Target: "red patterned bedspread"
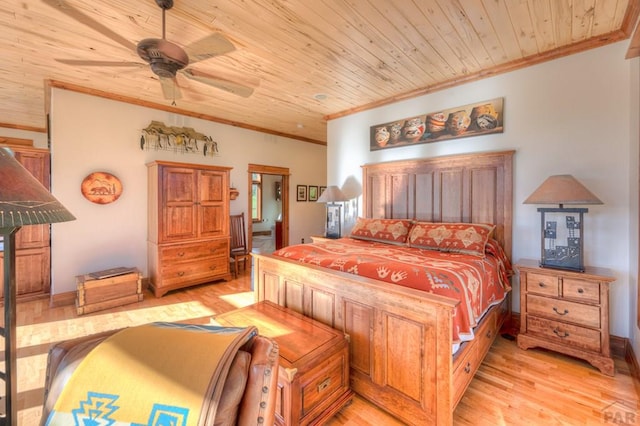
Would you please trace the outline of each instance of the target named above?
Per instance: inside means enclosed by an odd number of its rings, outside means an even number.
[[[274,252],[276,256],[363,276],[452,298],[460,301],[455,310],[453,320],[454,325],[453,335],[454,351],[460,343],[473,338],[473,330],[484,313],[493,305],[502,301],[511,289],[509,279],[511,272],[511,264],[501,248],[495,240],[489,240],[486,251],[487,255],[483,258],[477,256],[442,252],[347,238],[290,246]]]

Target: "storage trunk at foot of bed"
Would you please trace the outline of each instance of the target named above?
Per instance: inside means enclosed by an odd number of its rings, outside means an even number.
[[[350,341],[351,383],[353,390],[408,423],[421,424],[450,424],[453,405],[451,335],[451,317],[456,301],[407,288],[385,285],[345,273],[327,272],[321,268],[300,264],[256,254],[254,262],[254,281],[257,301],[268,300],[294,310],[345,332]]]

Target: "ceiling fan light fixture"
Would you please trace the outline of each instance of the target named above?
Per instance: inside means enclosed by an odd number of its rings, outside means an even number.
[[[151,69],[158,77],[165,78],[171,78],[175,77],[177,72],[181,68],[177,68],[174,64],[158,61],[156,62],[151,62],[150,65]]]

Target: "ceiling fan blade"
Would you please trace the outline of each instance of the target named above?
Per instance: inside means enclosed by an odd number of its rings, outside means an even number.
[[[90,17],[74,7],[68,4],[63,0],[41,0],[46,4],[56,9],[77,21],[93,29],[121,45],[131,51],[135,51],[136,47],[135,44],[121,36],[109,28]]]
[[[89,66],[112,67],[147,67],[147,64],[140,63],[128,61],[107,61],[87,60],[65,59],[57,59],[56,57],[55,61],[63,64],[75,66]]]
[[[182,94],[175,78],[170,78],[160,77],[160,81],[163,93],[165,99],[174,101],[182,98]]]
[[[186,69],[181,72],[188,78],[211,86],[244,97],[250,97],[255,89],[249,86],[234,82],[221,78],[213,76],[191,69]]]
[[[223,35],[219,33],[214,33],[184,47],[187,53],[191,63],[208,59],[217,56],[222,55],[235,50],[235,46]]]

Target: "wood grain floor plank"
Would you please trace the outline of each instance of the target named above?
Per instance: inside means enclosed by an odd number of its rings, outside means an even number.
[[[624,359],[615,358],[616,377],[604,376],[586,362],[544,350],[535,349],[526,351],[518,349],[514,341],[498,337],[454,413],[454,425],[565,425],[640,424],[640,398],[636,391],[636,383]],[[170,293],[159,299],[147,292],[142,302],[82,316],[77,316],[75,306],[50,307],[48,299],[18,303],[18,394],[19,426],[39,425],[48,348],[55,342],[108,330],[158,321],[179,321],[196,318],[206,318],[253,303],[250,275],[248,270],[233,281],[199,286]],[[353,426],[378,425],[397,426],[401,423],[357,395],[352,402],[327,423],[332,426],[345,425]]]

